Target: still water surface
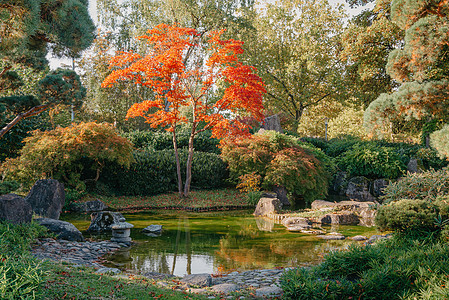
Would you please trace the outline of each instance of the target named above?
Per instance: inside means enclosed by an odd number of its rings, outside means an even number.
[[[109,265],[142,274],[149,272],[167,273],[179,276],[201,273],[217,274],[244,270],[299,266],[315,264],[322,260],[323,255],[333,250],[346,247],[353,242],[349,240],[337,241],[323,241],[311,235],[289,232],[283,226],[262,218],[256,218],[252,215],[252,211],[242,211],[195,213],[180,211],[171,211],[156,210],[148,212],[135,214],[124,214],[126,221],[134,225],[130,235],[136,244],[127,249],[123,249],[108,257]],[[333,228],[324,226],[325,231],[336,231],[348,236],[363,235],[370,236],[379,233],[373,228],[358,226],[341,226]],[[63,219],[72,223],[81,231],[85,231],[90,223],[90,215],[80,216],[66,215]],[[163,232],[161,236],[151,237],[141,233],[142,229],[151,224],[163,225]],[[111,236],[91,236],[95,239],[109,239]]]

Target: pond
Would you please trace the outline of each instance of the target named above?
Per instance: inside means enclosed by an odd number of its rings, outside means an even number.
[[[282,225],[273,223],[266,219],[252,217],[252,211],[238,211],[195,213],[180,211],[173,211],[156,210],[143,213],[131,214],[124,214],[126,221],[134,225],[130,235],[135,243],[131,248],[123,249],[108,257],[106,265],[142,274],[149,272],[172,274],[179,276],[202,273],[216,274],[255,269],[264,269],[310,265],[320,262],[325,254],[333,250],[346,247],[354,242],[350,240],[336,241],[324,241],[311,235],[289,232]],[[324,227],[328,232],[336,231],[348,236],[363,235],[370,236],[378,233],[375,228],[371,228],[359,226],[340,226],[335,228]],[[61,219],[71,222],[81,231],[85,231],[90,223],[90,215],[65,215]],[[163,234],[157,237],[151,237],[141,233],[142,229],[151,224],[158,224],[163,226]],[[109,239],[111,236],[90,236],[94,239]]]

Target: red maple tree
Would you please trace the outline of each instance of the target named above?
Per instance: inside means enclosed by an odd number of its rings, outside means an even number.
[[[220,39],[224,31],[215,31],[203,37],[194,29],[160,24],[138,38],[146,42],[149,47],[146,56],[133,52],[119,52],[110,62],[110,67],[115,70],[103,81],[102,87],[109,87],[120,81],[128,81],[153,90],[155,95],[154,100],[146,100],[135,104],[128,110],[127,118],[142,116],[153,127],[163,127],[173,133],[173,143],[177,166],[179,195],[187,197],[190,191],[191,169],[194,149],[193,144],[194,137],[201,132],[210,129],[214,138],[234,137],[248,132],[248,125],[239,121],[236,117],[243,114],[251,116],[260,121],[263,119],[263,110],[262,97],[266,91],[260,77],[256,75],[254,67],[243,65],[237,57],[243,52],[243,42],[231,39],[227,40]],[[185,184],[183,189],[176,137],[176,128],[183,123],[189,124],[190,132]],[[219,86],[224,88],[217,100]],[[182,111],[189,111],[190,117],[185,116]]]

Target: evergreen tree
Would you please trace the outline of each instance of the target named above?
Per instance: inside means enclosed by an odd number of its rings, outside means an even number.
[[[382,134],[382,129],[387,122],[395,122],[412,121],[422,128],[429,128],[428,124],[437,124],[449,121],[449,103],[448,99],[449,85],[449,5],[447,0],[392,0],[391,5],[391,18],[401,29],[405,30],[405,37],[403,47],[393,50],[388,57],[387,70],[389,75],[401,84],[399,88],[391,93],[381,94],[368,108],[365,114],[365,126],[374,132]]]

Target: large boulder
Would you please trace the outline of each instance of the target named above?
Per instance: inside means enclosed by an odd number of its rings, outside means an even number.
[[[102,212],[98,212],[94,213],[91,214],[91,223],[88,229],[87,228],[87,232],[92,233],[97,233],[110,232],[112,229],[112,225],[118,223],[119,223],[121,218],[124,218],[122,214],[117,212],[103,211]]]
[[[334,177],[333,181],[332,182],[329,187],[329,191],[333,194],[344,196],[347,188],[348,182],[348,176],[347,172],[338,172]]]
[[[422,160],[413,158],[412,157],[407,165],[407,171],[410,173],[421,173],[425,171],[425,168],[423,164]]]
[[[276,114],[276,115],[269,116],[265,118],[262,126],[260,127],[266,130],[272,130],[281,133],[283,133],[283,130],[281,126],[280,121],[279,115]]]
[[[82,234],[74,225],[68,222],[53,219],[49,218],[39,218],[35,220],[41,225],[46,227],[50,231],[57,234],[58,239],[61,239],[71,241],[77,241],[79,242],[84,241]]]
[[[278,198],[283,206],[290,206],[291,204],[287,196],[288,192],[286,188],[282,186],[274,186],[272,191],[276,193],[276,198]]]
[[[7,221],[14,224],[30,223],[32,219],[32,215],[33,213],[31,205],[21,197],[15,194],[0,195],[0,221]]]
[[[59,219],[60,214],[65,203],[65,198],[64,185],[56,180],[52,179],[45,179],[41,180],[38,180],[32,188],[30,192],[25,199],[31,206],[35,214],[44,217],[55,219]]]
[[[259,200],[254,213],[254,216],[267,216],[271,214],[277,214],[281,211],[282,205],[279,199],[275,198],[266,198],[264,197]]]
[[[374,201],[376,200],[374,196],[369,192],[370,181],[366,178],[362,176],[357,176],[350,179],[346,190],[346,194],[349,199],[359,201]]]
[[[333,212],[318,217],[312,218],[312,221],[316,223],[327,224],[348,224],[346,225],[356,224],[357,219],[359,225],[372,226],[377,210],[376,211],[377,203],[375,202],[343,201],[339,202],[332,202],[320,200],[315,200],[311,205],[312,209],[323,211],[332,210]]]
[[[189,286],[208,287],[212,286],[212,279],[211,275],[207,274],[190,274],[192,275],[187,275],[179,281],[186,284]]]
[[[373,181],[371,185],[371,194],[376,197],[378,197],[384,195],[384,194],[383,190],[388,186],[389,182],[385,179],[377,179]]]

